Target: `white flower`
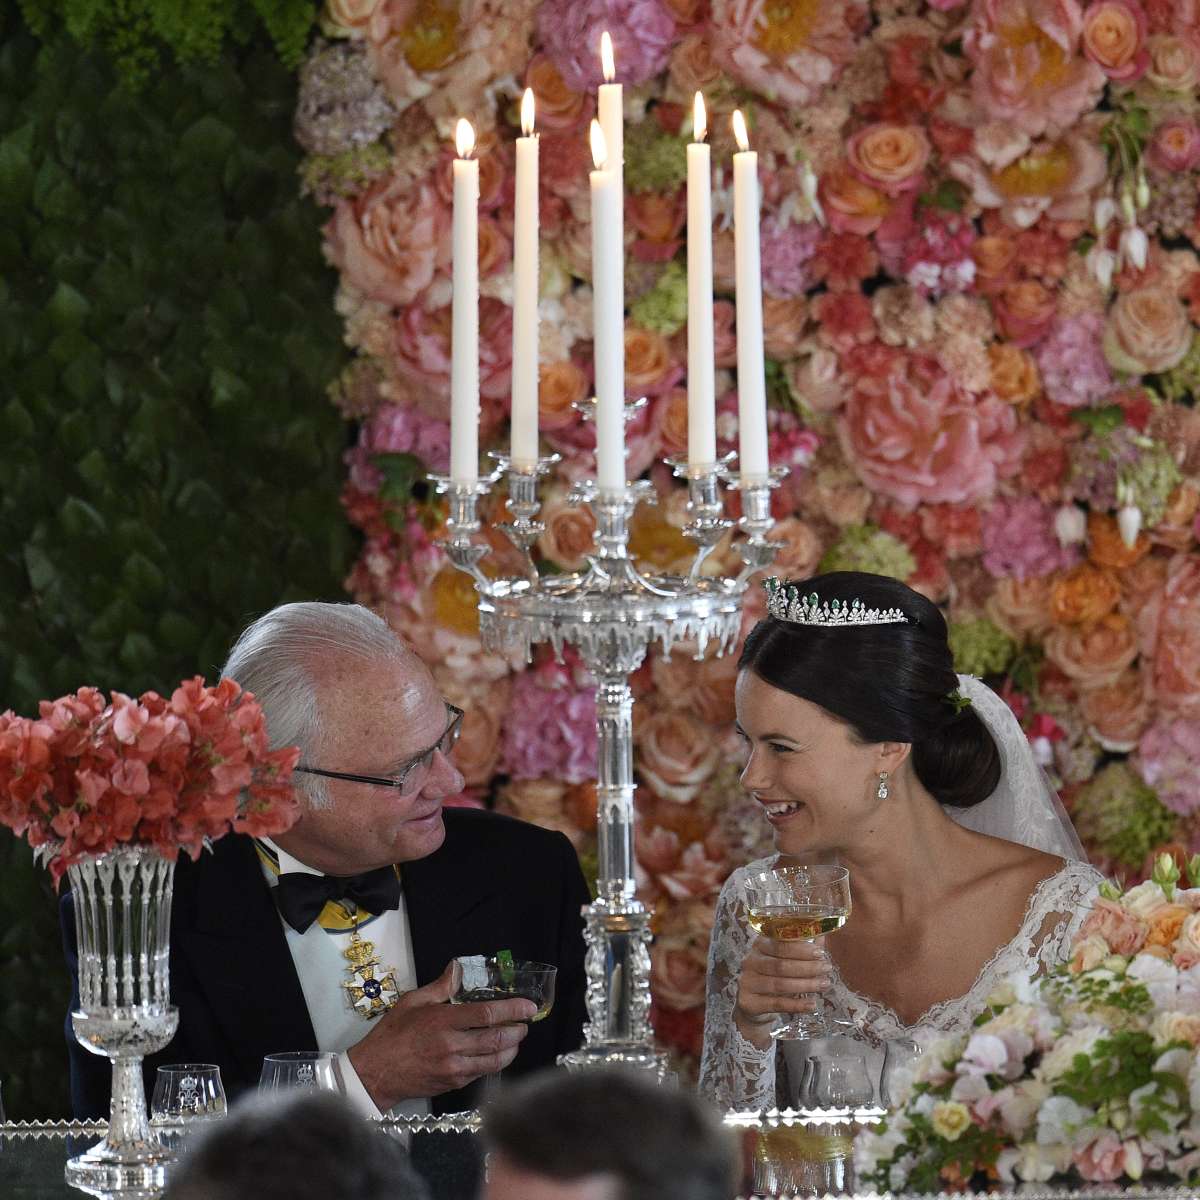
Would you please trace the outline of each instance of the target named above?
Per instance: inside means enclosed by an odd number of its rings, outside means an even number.
[[[1089,1055],[1098,1040],[1106,1036],[1108,1032],[1104,1027],[1092,1025],[1071,1033],[1061,1038],[1043,1058],[1037,1069],[1037,1077],[1047,1083],[1052,1083],[1068,1071],[1073,1065],[1075,1057],[1080,1054]]]
[[[997,1169],[1002,1180],[1011,1183],[1016,1181],[1047,1182],[1056,1174],[1066,1170],[1070,1163],[1070,1151],[1064,1146],[1041,1146],[1037,1142],[1031,1141],[1002,1151],[997,1160]]]
[[[1147,919],[1158,909],[1169,902],[1167,897],[1160,885],[1150,879],[1124,893],[1120,903],[1126,910],[1143,919]]]
[[[1065,546],[1084,543],[1086,536],[1086,528],[1087,520],[1085,511],[1076,504],[1068,504],[1060,507],[1056,513],[1054,523],[1055,533],[1061,545]]]
[[[1190,1105],[1194,1113],[1200,1114],[1200,1056],[1194,1056],[1188,1071],[1187,1080]]]
[[[1179,971],[1172,963],[1148,954],[1137,954],[1127,968],[1126,978],[1140,982],[1147,988],[1155,1008],[1160,1010],[1173,1011],[1178,1007]]]
[[[1128,225],[1121,235],[1119,245],[1119,252],[1123,258],[1137,269],[1141,271],[1145,268],[1148,256],[1149,240],[1145,231],[1137,225]]]
[[[1008,1046],[1001,1038],[988,1033],[978,1032],[971,1036],[957,1066],[957,1074],[962,1075],[976,1075],[1001,1074],[1009,1058]]]
[[[1102,196],[1094,203],[1093,216],[1095,228],[1098,233],[1102,233],[1116,216],[1117,208],[1115,201],[1110,196]]]
[[[1070,1145],[1076,1132],[1094,1118],[1095,1114],[1092,1109],[1082,1106],[1065,1096],[1052,1096],[1042,1104],[1037,1117],[1037,1142],[1043,1146]]]
[[[1200,1012],[1200,962],[1184,970],[1179,971],[1177,978],[1178,989],[1176,1002],[1179,1011],[1190,1013]]]
[[[987,1098],[992,1094],[990,1086],[983,1074],[965,1073],[956,1080],[950,1094],[952,1099],[970,1105]]]
[[[1034,1122],[1039,1108],[1049,1093],[1049,1087],[1039,1081],[1030,1079],[1016,1083],[1006,1090],[1008,1094],[1000,1104],[999,1111],[1004,1128],[1014,1138],[1024,1137]]]
[[[1107,291],[1110,287],[1117,265],[1117,254],[1098,243],[1088,251],[1085,260],[1087,266],[1093,277],[1103,290]]]

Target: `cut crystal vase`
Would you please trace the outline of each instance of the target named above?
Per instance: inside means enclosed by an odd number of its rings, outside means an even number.
[[[178,1012],[169,1002],[169,931],[174,865],[148,846],[128,845],[83,860],[67,869],[73,895],[78,949],[79,1007],[71,1016],[75,1036],[87,1050],[112,1060],[112,1083],[109,1128],[104,1139],[66,1164],[65,1178],[72,1186],[98,1194],[154,1194],[165,1185],[165,1166],[175,1156],[159,1142],[149,1125],[142,1071],[143,1057],[166,1046],[176,1032]]]

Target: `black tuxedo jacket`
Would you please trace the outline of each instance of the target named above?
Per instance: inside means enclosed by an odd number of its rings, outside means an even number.
[[[429,857],[400,865],[419,987],[436,980],[452,957],[510,949],[514,958],[552,963],[558,966],[556,1000],[549,1017],[531,1026],[508,1073],[519,1075],[553,1063],[557,1055],[580,1045],[585,1014],[581,908],[590,898],[575,852],[564,835],[490,812],[451,808],[445,810],[446,842]],[[170,1045],[145,1061],[148,1096],[159,1063],[202,1062],[218,1063],[229,1100],[256,1087],[264,1054],[318,1047],[280,919],[250,838],[229,834],[195,862],[182,855],[176,869],[171,924],[170,969],[171,999],[179,1010],[179,1027]],[[111,1069],[107,1060],[88,1053],[73,1036],[69,1012],[66,1023],[73,1110],[77,1119],[108,1116]],[[71,1011],[79,1006],[73,901],[70,892],[63,897],[60,913],[65,949],[73,980]],[[435,1114],[473,1108],[479,1083],[431,1098]]]

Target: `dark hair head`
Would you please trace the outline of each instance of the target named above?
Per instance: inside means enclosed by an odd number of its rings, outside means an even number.
[[[620,1200],[730,1200],[737,1188],[739,1164],[733,1140],[716,1113],[695,1095],[662,1087],[641,1071],[604,1068],[575,1073],[552,1069],[515,1084],[484,1111],[483,1128],[488,1145],[523,1170],[564,1182],[602,1174],[616,1178]]]
[[[847,723],[861,741],[910,743],[914,772],[922,785],[940,804],[968,808],[986,799],[999,783],[1002,761],[989,731],[971,706],[958,711],[947,700],[958,688],[943,615],[930,600],[893,578],[858,572],[835,572],[796,582],[801,594],[816,593],[820,601],[847,605],[858,598],[866,608],[902,610],[908,623],[835,627],[802,625],[769,617],[758,623],[746,639],[738,669],[747,669],[772,686],[810,702]]]
[[[330,1093],[302,1094],[279,1102],[250,1097],[235,1106],[229,1118],[202,1135],[171,1174],[165,1200],[382,1200],[429,1200],[429,1190],[409,1162],[405,1147],[364,1120],[343,1097]]]

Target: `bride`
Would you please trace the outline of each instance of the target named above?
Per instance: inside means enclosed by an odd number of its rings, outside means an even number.
[[[795,1102],[800,1043],[772,1042],[779,1015],[822,1010],[872,1048],[897,1038],[921,1040],[969,1029],[998,980],[1018,970],[1035,974],[1062,960],[1103,879],[1086,861],[1076,835],[1007,705],[980,681],[954,673],[945,620],[934,604],[895,579],[842,571],[795,584],[767,581],[769,615],[751,631],[740,659],[736,696],[738,728],[750,754],[742,778],[774,829],[777,854],[735,871],[720,893],[710,953],[700,1090],[725,1109],[761,1109]],[[814,943],[757,938],[747,925],[742,896],[747,875],[790,861],[839,862],[849,869],[853,912],[843,931]]]

